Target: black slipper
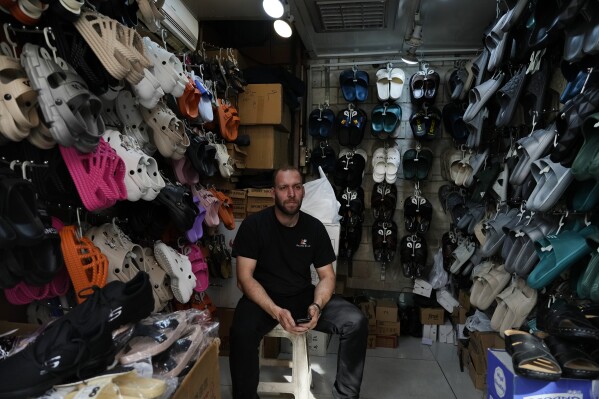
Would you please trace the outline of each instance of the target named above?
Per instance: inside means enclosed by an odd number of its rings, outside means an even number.
[[[442,116],[445,130],[448,132],[457,143],[465,143],[469,133],[469,131],[463,119],[463,115],[465,110],[465,103],[450,102],[443,107]]]
[[[160,192],[154,201],[165,206],[175,225],[180,231],[186,231],[191,229],[199,211],[197,206],[194,204],[190,190],[186,187],[181,185],[175,185],[171,183],[167,183],[165,187]]]
[[[557,361],[545,343],[539,338],[524,331],[514,330],[505,330],[505,344],[506,350],[512,357],[513,368],[516,373],[525,377],[542,380],[555,381],[561,378],[562,371]]]
[[[497,99],[500,106],[500,109],[495,123],[498,128],[510,124],[513,117],[521,94],[525,85],[526,79],[526,68],[521,67],[519,71],[515,73],[511,79],[501,88],[500,88],[496,94]]]
[[[393,184],[389,184],[384,182],[374,184],[371,196],[371,206],[375,220],[391,220],[395,212],[397,201],[397,187]]]
[[[554,336],[549,336],[544,340],[551,352],[555,357],[559,364],[562,370],[562,377],[571,378],[575,378],[593,380],[599,377],[599,365],[592,359],[579,342],[575,342],[564,340]]]
[[[0,172],[0,196],[3,204],[0,210],[6,223],[12,228],[16,235],[14,242],[15,245],[24,246],[32,246],[38,244],[44,237],[44,227],[40,218],[36,201],[36,195],[33,184],[26,180],[14,177],[11,170],[10,173],[6,172]]]
[[[337,158],[334,149],[327,144],[320,143],[320,144],[312,150],[310,160],[312,165],[313,173],[317,175],[319,174],[318,168],[321,167],[324,173],[327,174],[334,172]]]

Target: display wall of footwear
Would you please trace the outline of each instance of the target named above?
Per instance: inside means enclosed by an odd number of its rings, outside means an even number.
[[[201,346],[214,337],[217,325],[212,321],[206,291],[212,278],[231,278],[231,254],[215,227],[236,228],[232,213],[233,201],[219,189],[205,186],[208,178],[218,176],[227,181],[236,170],[224,144],[237,140],[240,119],[236,109],[224,97],[225,93],[242,93],[246,84],[231,54],[221,60],[188,58],[172,52],[136,31],[138,20],[154,33],[161,28],[163,1],[141,0],[128,3],[71,1],[46,3],[25,0],[3,2],[3,53],[0,57],[0,85],[5,93],[0,102],[0,254],[4,263],[0,270],[0,287],[9,303],[28,306],[27,315],[31,323],[45,323],[45,329],[35,335],[28,346],[1,346],[0,374],[7,382],[0,390],[0,397],[37,397],[57,384],[68,398],[95,387],[108,396],[160,397],[166,388],[163,381],[117,372],[94,380],[118,359],[122,363],[151,358],[158,377],[176,377],[199,356]],[[219,62],[224,66],[216,72],[211,64]],[[126,325],[119,336],[112,331]],[[162,313],[147,320],[151,312]]]

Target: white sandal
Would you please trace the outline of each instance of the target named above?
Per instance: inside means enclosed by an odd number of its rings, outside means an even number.
[[[193,272],[191,263],[188,257],[182,254],[160,241],[156,241],[154,245],[154,254],[158,262],[171,278],[171,289],[175,298],[181,303],[187,303],[190,299],[196,284],[196,277]]]

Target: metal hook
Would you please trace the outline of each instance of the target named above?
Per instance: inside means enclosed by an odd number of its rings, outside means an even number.
[[[24,180],[26,180],[31,181],[31,180],[27,178],[27,169],[26,171],[27,166],[31,165],[31,162],[29,161],[25,161],[21,164],[22,176]]]
[[[4,23],[3,26],[6,40],[10,46],[12,51],[12,55],[14,58],[18,58],[16,48],[17,48],[17,44],[11,37],[9,30],[9,28],[12,28],[10,24],[11,23]]]
[[[83,236],[83,234],[81,224],[80,214],[81,208],[79,207],[76,208],[77,227],[77,234],[79,241]]]

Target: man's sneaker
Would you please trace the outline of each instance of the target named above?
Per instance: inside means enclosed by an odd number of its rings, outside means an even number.
[[[53,386],[76,374],[78,368],[87,356],[87,343],[78,330],[71,321],[65,318],[61,318],[48,326],[37,338],[34,342],[13,356],[0,361],[0,374],[2,382],[0,386],[0,398],[23,398],[40,395]]]
[[[109,332],[129,323],[135,323],[149,315],[154,307],[154,300],[149,275],[143,271],[139,271],[129,282],[113,281],[108,283],[101,289],[94,287],[92,292],[84,303],[76,307],[65,316],[74,321],[86,337],[93,336],[97,324],[96,319],[106,325]]]

